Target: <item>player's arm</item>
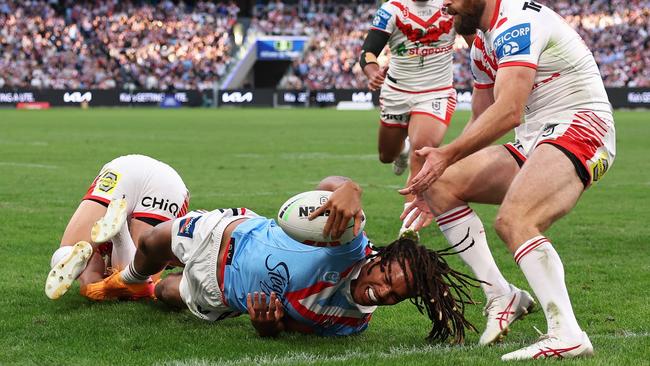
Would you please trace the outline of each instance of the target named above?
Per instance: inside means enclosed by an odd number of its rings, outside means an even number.
[[[354,236],[358,235],[361,223],[363,217],[361,199],[362,195],[362,189],[357,183],[347,177],[339,176],[330,176],[323,179],[316,188],[333,192],[327,202],[310,215],[308,219],[312,220],[328,210],[329,214],[328,219],[323,231],[323,235],[338,238],[344,233],[347,226],[351,219],[354,219]]]
[[[475,86],[472,91],[471,112],[470,118],[468,122],[464,128],[463,132],[465,132],[487,108],[493,104],[495,100],[494,98],[493,87],[485,88],[478,88]]]
[[[390,36],[390,34],[384,31],[376,29],[370,29],[365,39],[363,44],[359,62],[362,69],[368,80],[368,88],[373,91],[381,87],[385,78],[388,67],[380,68],[376,59],[380,54],[387,43]]]
[[[465,157],[491,144],[521,123],[527,99],[533,87],[536,69],[524,66],[499,67],[496,77],[494,91],[494,102],[456,139],[449,144],[441,148],[426,147],[415,152],[426,159],[422,169],[411,181],[410,185],[399,192],[403,194],[417,194],[422,192],[441,176],[448,166]]]

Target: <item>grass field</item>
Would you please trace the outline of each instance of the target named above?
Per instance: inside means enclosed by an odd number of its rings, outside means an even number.
[[[43,287],[50,259],[69,218],[99,168],[114,157],[130,153],[143,153],[167,162],[178,170],[192,192],[191,208],[248,207],[263,215],[274,216],[281,203],[292,194],[312,188],[324,175],[348,175],[364,185],[364,209],[369,219],[366,230],[376,244],[392,241],[398,229],[402,202],[396,191],[403,183],[403,178],[393,176],[389,166],[381,166],[376,156],[376,113],[321,110],[189,110],[123,109],[29,111],[0,110],[0,364],[187,365],[254,365],[277,364],[388,365],[498,365],[500,355],[536,340],[534,326],[545,331],[544,316],[540,311],[515,324],[504,344],[488,348],[477,348],[478,334],[470,333],[465,346],[429,345],[423,340],[428,330],[427,320],[409,303],[378,309],[368,330],[359,336],[331,339],[286,334],[274,341],[257,338],[246,316],[213,324],[203,323],[187,312],[171,313],[155,303],[92,303],[80,297],[76,288],[56,302],[45,298]],[[585,194],[575,210],[547,233],[564,261],[568,286],[579,322],[590,336],[597,353],[593,359],[565,362],[589,365],[650,365],[650,232],[649,217],[650,165],[649,161],[650,115],[646,112],[620,112],[616,114],[618,138],[618,158],[602,182]],[[527,289],[526,280],[491,227],[496,211],[495,207],[475,206],[486,226],[493,253],[505,276],[516,285]],[[429,229],[423,239],[432,249],[446,246],[443,237]],[[484,324],[481,305],[468,308],[468,318],[482,330]],[[457,113],[449,137],[456,136],[468,114]],[[451,258],[452,264],[468,271],[457,258]],[[485,301],[475,290],[475,300]]]

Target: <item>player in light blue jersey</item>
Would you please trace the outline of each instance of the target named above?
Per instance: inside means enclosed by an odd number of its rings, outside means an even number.
[[[351,242],[335,247],[314,247],[293,240],[271,219],[263,218],[245,207],[210,211],[194,211],[172,222],[160,225],[142,237],[134,261],[124,270],[95,285],[92,289],[104,297],[123,298],[147,289],[154,293],[149,277],[171,264],[184,266],[184,272],[170,275],[156,285],[155,296],[168,305],[188,309],[199,318],[214,321],[248,312],[253,325],[261,336],[274,336],[283,331],[295,331],[326,336],[339,336],[359,333],[365,330],[377,306],[396,304],[408,298],[414,303],[420,312],[426,312],[433,326],[428,338],[432,340],[443,340],[452,335],[457,343],[463,341],[465,328],[475,329],[464,317],[464,304],[470,300],[465,287],[476,285],[472,279],[451,269],[442,257],[447,253],[431,251],[409,239],[400,239],[384,248],[373,248],[364,233],[357,233]],[[340,223],[360,219],[361,205],[361,188],[354,182],[344,177],[327,177],[319,184],[318,189],[334,191],[327,203],[313,213],[313,217],[328,209],[330,213],[326,229],[336,237],[342,234]]]

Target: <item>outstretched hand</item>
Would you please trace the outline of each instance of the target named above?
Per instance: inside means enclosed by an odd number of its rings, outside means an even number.
[[[408,186],[403,189],[399,190],[400,194],[405,195],[412,194],[417,195],[422,193],[441,176],[449,165],[449,162],[445,154],[439,148],[425,147],[415,151],[414,154],[425,159],[425,161],[422,167],[416,176],[412,178]]]
[[[340,238],[343,234],[348,226],[350,220],[354,219],[354,225],[353,232],[355,237],[358,235],[363,217],[361,201],[361,189],[355,182],[348,181],[336,189],[330,196],[326,203],[310,214],[308,219],[312,220],[321,215],[329,211],[329,216],[323,231],[323,236],[335,239]]]
[[[400,218],[403,222],[406,218],[405,226],[409,228],[414,221],[417,224],[413,228],[414,231],[418,231],[421,229],[430,225],[434,218],[434,216],[427,204],[422,195],[417,195],[415,200],[412,201],[409,206],[407,206],[401,215]],[[416,219],[421,218],[418,220]]]
[[[271,292],[269,302],[269,304],[266,303],[266,295],[263,291],[262,293],[255,292],[252,294],[248,292],[247,299],[247,308],[252,324],[261,336],[274,336],[283,330],[282,318],[284,317],[284,312],[282,304],[275,292]]]

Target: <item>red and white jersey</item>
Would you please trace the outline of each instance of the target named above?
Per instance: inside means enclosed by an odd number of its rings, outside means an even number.
[[[498,68],[513,66],[525,66],[536,70],[535,82],[525,109],[525,118],[527,123],[534,121],[544,123],[573,116],[577,111],[586,110],[611,114],[612,110],[597,65],[591,52],[577,33],[557,13],[546,7],[531,0],[497,0],[495,12],[492,16],[490,28],[484,33],[479,31],[471,49],[471,68],[474,78],[474,86],[479,89],[493,87]]]
[[[428,0],[424,1],[406,0],[392,0],[383,4],[374,17],[371,28],[391,34],[388,43],[391,53],[388,75],[385,82],[396,90],[413,91],[417,92],[442,90],[451,88],[453,83],[452,56],[454,39],[456,35],[453,26],[453,18],[441,11],[443,0]]]

